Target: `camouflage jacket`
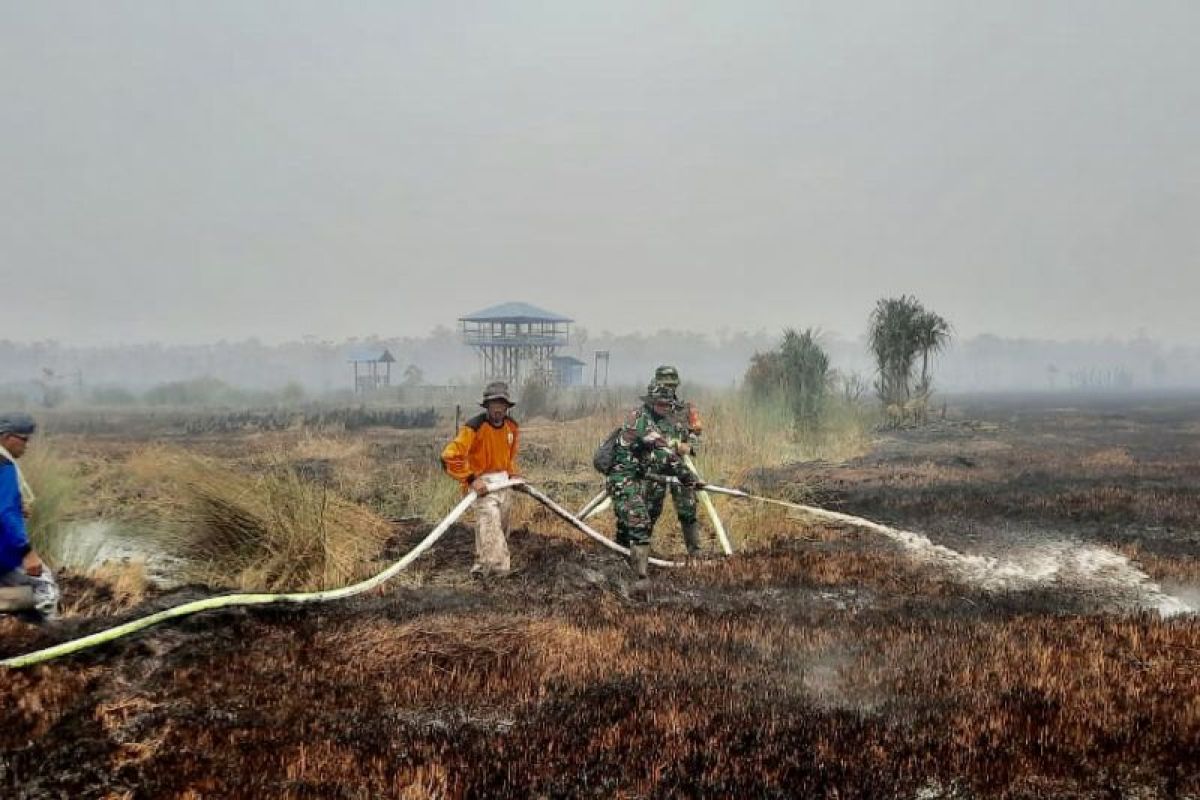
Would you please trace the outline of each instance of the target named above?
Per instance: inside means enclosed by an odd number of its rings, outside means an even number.
[[[692,446],[694,452],[701,441],[700,430],[692,430],[690,417],[694,415],[694,410],[690,403],[683,403],[673,413],[663,418],[659,424],[659,428],[669,441],[676,442],[685,442]]]
[[[641,477],[649,473],[671,475],[679,475],[686,472],[686,468],[669,442],[670,438],[664,431],[663,427],[667,422],[666,418],[656,417],[648,406],[642,405],[631,413],[623,424],[617,437],[613,467],[609,474],[618,474]]]

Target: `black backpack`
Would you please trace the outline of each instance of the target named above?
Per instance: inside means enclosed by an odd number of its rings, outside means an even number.
[[[622,429],[618,426],[605,438],[595,451],[593,459],[593,467],[602,474],[607,475],[615,464],[617,441]]]

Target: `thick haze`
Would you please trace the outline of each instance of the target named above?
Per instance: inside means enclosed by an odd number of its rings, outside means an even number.
[[[0,271],[6,300],[0,339],[93,343],[418,335],[491,303],[521,299],[571,316],[593,331],[759,329],[814,325],[857,337],[876,298],[908,291],[951,320],[961,338],[983,333],[1065,339],[1146,333],[1169,342],[1200,343],[1200,4],[1193,2],[1077,2],[581,3],[21,2],[0,1]]]

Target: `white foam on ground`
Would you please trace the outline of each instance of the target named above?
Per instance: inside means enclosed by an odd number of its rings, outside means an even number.
[[[924,535],[894,528],[855,516],[787,502],[773,501],[824,518],[875,531],[898,543],[916,560],[948,571],[961,582],[978,586],[987,592],[1016,591],[1055,586],[1096,593],[1120,605],[1128,605],[1156,611],[1164,617],[1196,613],[1200,605],[1193,596],[1187,600],[1165,593],[1162,587],[1125,557],[1107,548],[1068,541],[1049,542],[1011,553],[1004,558],[963,554],[945,546],[936,544]]]
[[[1010,553],[1001,558],[977,555],[967,555],[937,544],[920,534],[888,528],[885,535],[902,545],[916,560],[943,568],[955,575],[957,579],[990,592],[1019,591],[1052,586],[1095,592],[1114,600],[1157,611],[1164,617],[1197,612],[1197,606],[1164,592],[1161,587],[1123,555],[1104,547],[1065,541],[1050,542]]]

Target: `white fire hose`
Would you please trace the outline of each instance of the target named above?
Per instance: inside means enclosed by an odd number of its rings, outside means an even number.
[[[165,621],[213,609],[253,605],[318,603],[343,599],[367,592],[387,581],[406,568],[438,540],[449,528],[480,497],[474,492],[469,492],[449,514],[418,544],[403,557],[383,571],[361,582],[337,589],[299,593],[243,593],[203,599],[164,610],[117,626],[24,655],[0,661],[0,666],[12,668],[23,667],[61,657],[117,639]],[[523,481],[514,480],[495,484],[495,490],[517,485]]]
[[[0,661],[0,667],[19,668],[55,659],[115,640],[165,621],[219,608],[276,604],[307,604],[340,600],[367,592],[389,580],[407,567],[434,544],[466,511],[480,496],[471,490],[428,535],[403,557],[381,572],[356,584],[336,589],[311,592],[287,593],[239,593],[195,601],[171,608],[101,631],[27,654]],[[513,487],[530,495],[594,540],[608,548],[627,555],[629,551],[590,528],[544,494],[520,479],[489,481],[489,492]],[[650,563],[660,567],[682,567],[683,563],[651,558]]]
[[[403,557],[381,572],[356,584],[336,589],[293,593],[241,593],[203,599],[171,608],[104,630],[27,654],[0,661],[0,667],[19,668],[55,659],[115,640],[165,621],[219,608],[276,604],[305,604],[335,601],[365,593],[389,580],[406,568],[435,543],[466,511],[480,496],[471,490],[428,535]],[[630,551],[592,529],[580,518],[601,505],[607,497],[603,492],[595,498],[578,515],[573,515],[539,490],[519,478],[490,482],[489,491],[513,488],[534,498],[578,530],[610,550],[626,555]],[[892,534],[894,529],[864,519],[822,509],[750,494],[743,491],[702,483],[697,488],[708,492],[784,506],[827,519]],[[648,563],[659,567],[670,568],[684,567],[687,563],[651,558]],[[678,481],[672,478],[664,482]]]
[[[708,493],[702,488],[697,488],[697,497],[710,519],[724,554],[728,557],[734,553],[724,525],[717,512]],[[577,515],[579,519],[584,521],[607,510],[612,504],[612,499],[607,494],[606,490],[602,490],[579,511]],[[681,458],[685,464],[698,479],[702,480],[694,462],[690,455],[685,455]]]

